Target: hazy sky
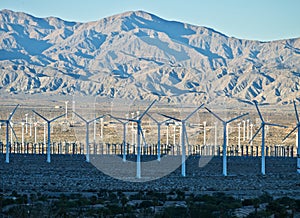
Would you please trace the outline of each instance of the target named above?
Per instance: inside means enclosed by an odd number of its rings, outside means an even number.
[[[169,20],[174,20],[212,28],[229,36],[246,39],[252,39],[265,41],[272,40],[300,37],[300,0],[208,0],[204,1],[200,0],[104,0],[7,0],[0,0],[0,9],[10,9],[16,11],[26,12],[38,17],[56,16],[68,21],[79,21],[84,22],[98,20],[102,18],[127,11],[138,10],[143,10],[154,14],[162,18]]]

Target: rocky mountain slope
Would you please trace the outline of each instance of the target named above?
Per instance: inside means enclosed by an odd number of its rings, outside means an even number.
[[[193,103],[201,101],[209,102],[224,98],[243,100],[251,100],[255,99],[262,102],[285,104],[300,96],[300,38],[266,42],[245,40],[229,37],[212,29],[173,21],[168,21],[151,14],[141,11],[128,12],[87,23],[68,22],[55,17],[37,18],[24,13],[2,10],[0,16],[0,92],[21,93],[31,94],[36,93],[70,95],[74,93],[85,95],[99,95],[113,98],[148,99],[158,98]]]

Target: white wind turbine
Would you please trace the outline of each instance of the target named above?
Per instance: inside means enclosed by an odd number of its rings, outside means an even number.
[[[167,127],[166,134],[166,145],[169,146],[169,125],[171,124],[167,123],[166,124],[166,129]]]
[[[83,121],[85,122],[86,126],[86,162],[90,162],[90,156],[89,141],[89,127],[90,123],[94,122],[94,121],[99,119],[105,117],[105,115],[100,116],[88,121],[89,120],[84,119],[82,116],[77,113],[73,111],[73,113],[77,116]]]
[[[10,143],[12,146],[13,142],[13,136],[14,132],[13,134],[14,129],[13,128],[14,124],[11,120],[10,122],[11,132],[10,139]]]
[[[49,120],[50,119],[45,118],[45,117],[34,110],[32,110],[34,113],[47,122],[48,132],[48,137],[47,154],[47,162],[50,163],[51,163],[51,154],[50,156],[51,150],[51,123],[56,120],[66,115],[64,114],[63,114]]]
[[[75,108],[75,99],[73,94],[72,99],[72,112],[76,112],[75,111],[76,109]],[[75,116],[75,115],[76,114],[72,113],[72,119],[74,123]]]
[[[252,142],[257,135],[260,131],[260,129],[262,133],[261,156],[261,171],[262,175],[265,175],[265,127],[266,125],[271,126],[273,126],[286,128],[288,127],[278,124],[269,123],[265,122],[260,111],[258,107],[258,105],[256,101],[253,101],[253,102],[255,105],[256,109],[261,121],[261,125],[259,129],[256,132],[251,139],[249,143]]]
[[[157,147],[157,160],[160,161],[161,159],[161,125],[165,123],[171,119],[163,120],[165,121],[160,121],[160,122],[154,118],[154,117],[147,113],[147,114],[157,125],[157,132],[158,136]]]
[[[119,118],[115,117],[111,115],[107,115],[109,116],[113,119],[114,119],[119,122],[123,125],[123,162],[126,162],[126,158],[127,152],[126,154],[127,148],[126,138],[127,132],[127,125],[129,121],[123,121]]]
[[[31,138],[32,135],[32,117],[30,117],[29,120],[29,132]]]
[[[141,145],[140,140],[141,142],[140,136],[142,135],[143,138],[143,133],[141,125],[142,119],[145,115],[150,109],[156,101],[155,99],[142,114],[136,118],[127,119],[123,118],[117,118],[121,120],[126,120],[130,122],[135,122],[137,125],[137,157],[136,174],[136,178],[140,179],[141,177]]]
[[[37,143],[37,132],[38,122],[34,122],[34,143]]]
[[[241,121],[243,122],[243,141],[246,141],[246,121],[245,120]]]
[[[43,155],[44,153],[44,147],[46,144],[46,128],[47,122],[44,122],[44,126],[43,139],[42,152]]]
[[[6,125],[6,161],[4,162],[9,163],[9,156],[10,150],[9,133],[9,126],[10,126],[14,134],[15,134],[13,129],[11,125],[11,120],[15,112],[19,106],[19,103],[10,114],[7,120],[0,120],[0,122],[5,123]]]
[[[28,134],[28,114],[25,114],[25,124],[26,134]]]
[[[69,101],[65,101],[65,117],[66,121],[68,117],[68,105]]]
[[[100,118],[100,138],[103,139],[104,138],[103,127],[104,127],[103,118]]]
[[[24,127],[25,123],[23,122],[21,122],[21,148],[23,146],[25,149],[24,138]]]
[[[165,117],[181,123],[181,136],[182,158],[181,173],[184,178],[186,175],[186,164],[185,166],[186,156],[185,139],[186,137],[187,139],[186,126],[186,121],[196,113],[200,108],[204,106],[204,104],[202,104],[198,107],[184,119],[180,119],[166,115],[162,114],[159,114]]]
[[[241,123],[238,123],[238,152],[240,152],[241,148]]]
[[[203,145],[206,146],[206,121],[204,121],[203,124]]]
[[[228,124],[236,120],[249,114],[250,113],[243,114],[226,121],[221,118],[209,109],[206,106],[205,109],[219,120],[223,123],[223,175],[226,176],[227,176],[227,130]]]
[[[286,135],[282,141],[285,141],[297,128],[297,138],[296,136],[297,140],[297,173],[300,174],[300,121],[296,105],[296,103],[294,100],[293,105],[294,103],[294,107],[296,118],[297,123],[295,127]]]

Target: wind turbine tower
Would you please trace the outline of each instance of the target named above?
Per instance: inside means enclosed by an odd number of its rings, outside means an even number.
[[[126,140],[127,130],[127,126],[129,121],[123,121],[120,119],[111,115],[108,115],[113,119],[114,119],[123,125],[123,162],[126,162],[126,158],[127,152],[126,154],[127,149],[126,144],[127,146]],[[126,119],[128,119],[128,116],[126,116]]]
[[[5,123],[6,125],[6,161],[4,162],[9,163],[10,146],[9,137],[9,125],[13,131],[13,129],[11,125],[11,120],[15,112],[19,106],[19,103],[10,114],[7,120],[0,120],[0,122]]]
[[[293,105],[294,103],[294,107],[296,118],[297,123],[295,127],[284,137],[283,141],[284,141],[297,129],[296,141],[297,149],[297,173],[300,174],[300,121],[296,105],[296,103],[294,100]]]
[[[65,101],[65,117],[66,121],[68,117],[68,105],[69,101]]]
[[[168,119],[164,121],[159,122],[159,121],[154,118],[154,117],[147,113],[147,114],[157,125],[157,132],[158,136],[157,145],[157,160],[160,161],[161,159],[161,125],[165,123],[171,119]]]
[[[205,108],[205,109],[219,120],[223,123],[223,175],[226,176],[227,176],[227,130],[228,124],[249,114],[250,113],[243,114],[226,121],[221,118],[216,114],[206,107]]]
[[[25,131],[27,135],[28,133],[28,114],[25,114],[25,127],[26,131]]]
[[[86,126],[86,162],[90,162],[90,156],[89,141],[89,127],[90,123],[91,123],[99,119],[104,117],[105,115],[100,116],[88,121],[89,120],[87,120],[80,115],[79,114],[73,111],[73,113],[75,113],[75,115],[79,117],[81,120],[85,122]]]
[[[34,113],[47,122],[48,132],[48,137],[47,154],[47,162],[50,163],[51,163],[51,154],[50,156],[51,150],[51,123],[56,120],[66,115],[64,114],[63,114],[54,118],[50,119],[50,120],[46,118],[45,117],[34,110],[32,110]]]
[[[276,124],[265,122],[261,113],[258,107],[258,103],[255,101],[253,101],[255,105],[256,109],[261,121],[261,125],[260,127],[253,136],[249,143],[251,143],[253,140],[257,135],[260,131],[260,129],[262,133],[261,146],[261,171],[262,175],[265,175],[265,127],[266,125],[271,126],[273,126],[286,128],[288,127],[278,124]]]
[[[181,173],[184,178],[186,175],[186,167],[185,163],[186,159],[186,151],[185,142],[185,138],[187,138],[186,127],[186,121],[195,114],[198,110],[204,106],[204,104],[202,104],[198,107],[184,119],[180,119],[166,115],[162,114],[159,114],[165,117],[181,123],[181,142],[182,154],[182,158]]]
[[[141,149],[140,136],[143,135],[142,126],[141,128],[141,123],[142,119],[144,116],[150,109],[154,104],[156,101],[155,99],[142,114],[140,117],[139,114],[136,115],[139,116],[137,119],[129,119],[129,121],[137,123],[137,163],[136,176],[139,180],[141,177]]]
[[[143,131],[141,125],[142,119],[145,115],[150,109],[154,104],[156,101],[155,99],[140,116],[140,114],[138,111],[136,117],[134,117],[134,113],[131,113],[132,117],[131,119],[119,118],[118,119],[127,121],[138,124],[137,125],[136,139],[137,141],[137,155],[136,172],[136,178],[139,179],[141,178],[141,138],[140,140],[141,134],[144,139],[144,136]],[[133,129],[133,124],[132,127]]]

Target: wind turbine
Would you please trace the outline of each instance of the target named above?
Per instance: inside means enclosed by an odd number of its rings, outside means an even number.
[[[67,121],[68,113],[68,105],[69,101],[65,101],[65,118]]]
[[[132,122],[136,122],[137,124],[137,163],[136,176],[139,180],[141,177],[141,151],[140,136],[143,135],[142,126],[141,128],[141,123],[142,119],[144,116],[150,109],[154,104],[156,101],[155,99],[142,114],[142,115],[137,118],[139,119],[127,119]]]
[[[75,112],[75,103],[74,94],[72,97],[72,111]],[[73,114],[72,112],[72,119],[74,123],[75,116],[74,112]]]
[[[25,123],[23,122],[21,122],[21,135],[22,133],[21,138],[21,153],[22,151],[22,146],[26,147],[25,146],[24,141],[24,127]]]
[[[139,179],[141,178],[141,145],[140,140],[141,142],[140,136],[142,135],[143,138],[143,133],[142,129],[141,124],[142,119],[145,115],[150,109],[156,101],[155,99],[140,116],[138,113],[137,118],[126,119],[124,118],[117,118],[121,120],[126,120],[130,122],[133,122],[137,123],[137,157],[136,174],[136,178]]]
[[[37,130],[38,124],[36,121],[34,124],[34,143],[37,143]]]
[[[147,113],[147,114],[157,125],[157,132],[158,136],[157,147],[157,160],[160,161],[161,159],[161,125],[165,123],[171,119],[168,119],[160,122],[154,118],[154,117]]]
[[[25,114],[25,122],[26,134],[28,134],[28,114]]]
[[[105,115],[100,116],[88,121],[88,120],[85,119],[80,115],[74,111],[72,112],[77,116],[83,121],[85,122],[86,126],[86,162],[90,162],[89,151],[89,127],[90,123],[94,122],[94,121],[104,117]]]
[[[203,124],[203,130],[204,134],[203,139],[203,145],[206,146],[206,121],[204,121]]]
[[[66,115],[64,114],[63,114],[51,119],[50,120],[46,118],[34,110],[32,110],[33,112],[47,122],[48,136],[47,154],[47,162],[50,163],[51,163],[51,155],[50,157],[51,150],[50,145],[51,147],[51,123],[56,120]]]
[[[223,123],[223,175],[226,176],[227,176],[227,128],[228,124],[236,120],[249,114],[250,113],[243,114],[226,121],[221,118],[216,114],[206,107],[205,108],[205,109],[219,120]]]
[[[10,150],[9,135],[9,126],[11,127],[13,131],[14,133],[14,131],[11,125],[11,123],[10,123],[13,116],[15,112],[19,106],[19,103],[10,114],[7,120],[0,120],[0,122],[2,122],[6,124],[6,161],[4,162],[9,163],[9,156]]]
[[[238,152],[240,152],[241,148],[241,123],[238,123]]]
[[[294,103],[294,108],[296,116],[297,123],[295,127],[290,131],[291,132],[287,134],[282,141],[285,141],[297,128],[297,173],[300,174],[300,121],[296,105],[296,103],[294,100],[293,105]]]
[[[109,116],[113,119],[117,120],[119,122],[123,125],[123,162],[126,162],[126,139],[127,129],[127,125],[129,121],[123,121],[120,119],[111,115],[107,115]]]
[[[274,126],[286,128],[288,127],[278,124],[269,123],[265,122],[260,111],[258,107],[257,101],[253,101],[253,102],[255,105],[256,109],[261,121],[261,125],[260,127],[253,136],[249,143],[255,138],[260,131],[261,129],[262,133],[261,156],[261,171],[262,175],[265,175],[265,127],[266,125],[270,126]]]
[[[198,107],[184,119],[180,119],[166,115],[162,114],[159,114],[165,117],[181,123],[181,136],[182,154],[182,158],[181,173],[184,178],[186,175],[186,164],[185,166],[186,156],[185,140],[185,136],[187,139],[186,130],[186,121],[196,113],[200,108],[204,106],[204,104],[202,104]]]

